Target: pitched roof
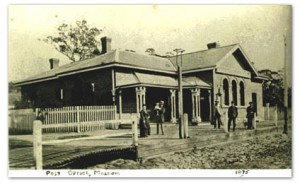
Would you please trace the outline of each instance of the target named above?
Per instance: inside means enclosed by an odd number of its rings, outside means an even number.
[[[16,82],[14,84],[21,85],[28,82],[40,81],[50,79],[54,79],[60,76],[69,75],[75,72],[83,72],[87,70],[98,68],[106,65],[115,63],[116,64],[139,67],[156,71],[168,71],[175,72],[176,68],[173,65],[170,60],[154,56],[142,55],[126,51],[121,51],[113,50],[107,53],[93,58],[75,62],[61,66],[59,67],[36,75]]]
[[[13,83],[17,85],[23,85],[29,83],[38,82],[50,79],[55,79],[62,76],[68,75],[75,74],[79,72],[84,72],[101,68],[110,64],[115,64],[122,67],[136,67],[140,69],[144,69],[153,71],[157,72],[161,72],[176,73],[177,69],[176,56],[168,58],[164,58],[155,56],[145,55],[135,53],[127,51],[113,50],[105,54],[88,59],[67,64],[62,66],[39,74]],[[182,55],[182,64],[183,71],[187,71],[191,70],[216,67],[221,60],[229,53],[231,53],[238,48],[242,50],[238,44],[234,44],[232,45],[224,46],[201,51],[194,52],[188,53]],[[248,60],[250,68],[256,73],[256,71]],[[206,83],[198,83],[199,85],[203,84],[206,87]],[[181,58],[179,57],[179,63]],[[189,84],[193,85],[193,83],[189,83]],[[242,54],[246,56],[243,52]]]
[[[206,50],[188,53],[182,55],[182,67],[183,71],[193,70],[195,69],[206,68],[215,67],[220,60],[229,52],[237,46],[239,44],[235,44],[233,45],[232,45],[221,47],[214,48]],[[174,56],[169,58],[176,67],[176,56]],[[181,60],[180,56],[179,55],[178,60],[179,64]]]

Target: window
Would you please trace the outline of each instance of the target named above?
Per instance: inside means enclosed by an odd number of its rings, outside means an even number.
[[[241,81],[239,85],[240,87],[240,104],[241,106],[245,106],[245,96],[244,89],[245,91],[244,85],[245,84]]]
[[[232,97],[233,101],[235,104],[236,106],[237,104],[237,85],[236,81],[233,80],[232,83]]]
[[[229,84],[227,79],[224,79],[223,82],[223,89],[224,99],[224,103],[225,105],[229,105]]]

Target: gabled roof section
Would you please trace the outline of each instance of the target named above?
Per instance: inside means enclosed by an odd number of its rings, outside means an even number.
[[[61,66],[57,68],[47,71],[25,79],[15,82],[15,84],[20,85],[54,79],[63,76],[75,74],[79,72],[86,72],[93,69],[97,69],[102,68],[111,64],[117,64],[121,67],[124,66],[137,67],[137,68],[155,71],[157,72],[162,71],[176,72],[176,68],[173,65],[170,60],[166,58],[162,58],[154,56],[143,55],[126,51],[113,50],[107,53],[93,58],[75,62]]]
[[[211,85],[199,78],[195,76],[191,76],[189,77],[184,77],[182,78],[183,82],[183,86],[186,87],[196,87],[198,86],[204,88],[211,88]]]
[[[258,74],[256,70],[243,50],[239,44],[234,44],[230,45],[221,47],[213,48],[196,52],[187,53],[182,55],[182,68],[183,72],[188,72],[190,71],[203,69],[210,68],[214,68],[218,67],[221,63],[225,61],[227,57],[231,55],[235,52],[239,52],[249,71],[250,71],[256,75],[254,76],[258,76]],[[176,68],[176,56],[174,56],[169,58]],[[180,63],[181,59],[180,55],[179,57],[178,55],[178,62]]]
[[[191,70],[215,67],[220,60],[234,48],[235,48],[237,44],[233,44],[235,45],[232,45],[204,50],[195,52],[187,53],[182,55],[182,67],[183,71],[187,71]],[[177,67],[176,60],[176,56],[174,56],[169,58],[175,67]],[[178,62],[180,63],[181,59],[180,55],[178,58]]]

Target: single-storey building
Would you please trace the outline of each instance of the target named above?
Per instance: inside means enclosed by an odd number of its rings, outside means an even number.
[[[111,50],[111,39],[106,37],[101,39],[102,43],[102,54],[93,58],[75,62],[61,66],[59,66],[59,60],[55,59],[50,59],[50,70],[14,83],[21,88],[23,99],[31,101],[35,107],[53,107],[87,105],[117,105],[118,113],[124,114],[131,113],[137,113],[145,103],[149,109],[153,109],[156,102],[163,100],[166,106],[166,121],[175,122],[178,117],[178,62],[182,60],[183,111],[189,115],[189,120],[198,122],[205,121],[211,121],[213,118],[213,105],[215,100],[220,101],[222,109],[227,110],[230,104],[230,101],[234,101],[239,110],[239,118],[245,118],[248,102],[252,101],[257,111],[258,116],[263,117],[262,90],[262,83],[265,78],[259,74],[239,44],[235,44],[221,47],[214,43],[207,44],[208,49],[190,53],[185,53],[180,56],[162,57],[151,55],[144,55],[129,51]]]

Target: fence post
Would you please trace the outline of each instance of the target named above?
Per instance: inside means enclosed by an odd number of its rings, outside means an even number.
[[[77,119],[77,132],[80,133],[80,117],[79,106],[76,106],[76,110],[77,116],[76,115]]]
[[[188,129],[188,114],[186,113],[184,113],[183,118],[183,122],[184,134],[184,138],[189,138]]]
[[[138,146],[138,134],[137,125],[138,121],[136,117],[134,120],[133,118],[132,125],[132,145],[134,146]]]
[[[270,120],[270,110],[269,112],[270,108],[269,107],[270,103],[266,103],[267,115],[267,120]]]
[[[274,122],[276,127],[278,124],[278,113],[277,109],[278,111],[277,105],[275,105],[274,110]]]
[[[37,170],[41,170],[43,165],[42,150],[42,122],[39,120],[35,120],[33,123],[33,148],[34,154],[35,166]]]
[[[257,113],[254,113],[253,123],[253,127],[255,131],[257,126],[256,127],[256,122],[257,116],[256,118]]]

